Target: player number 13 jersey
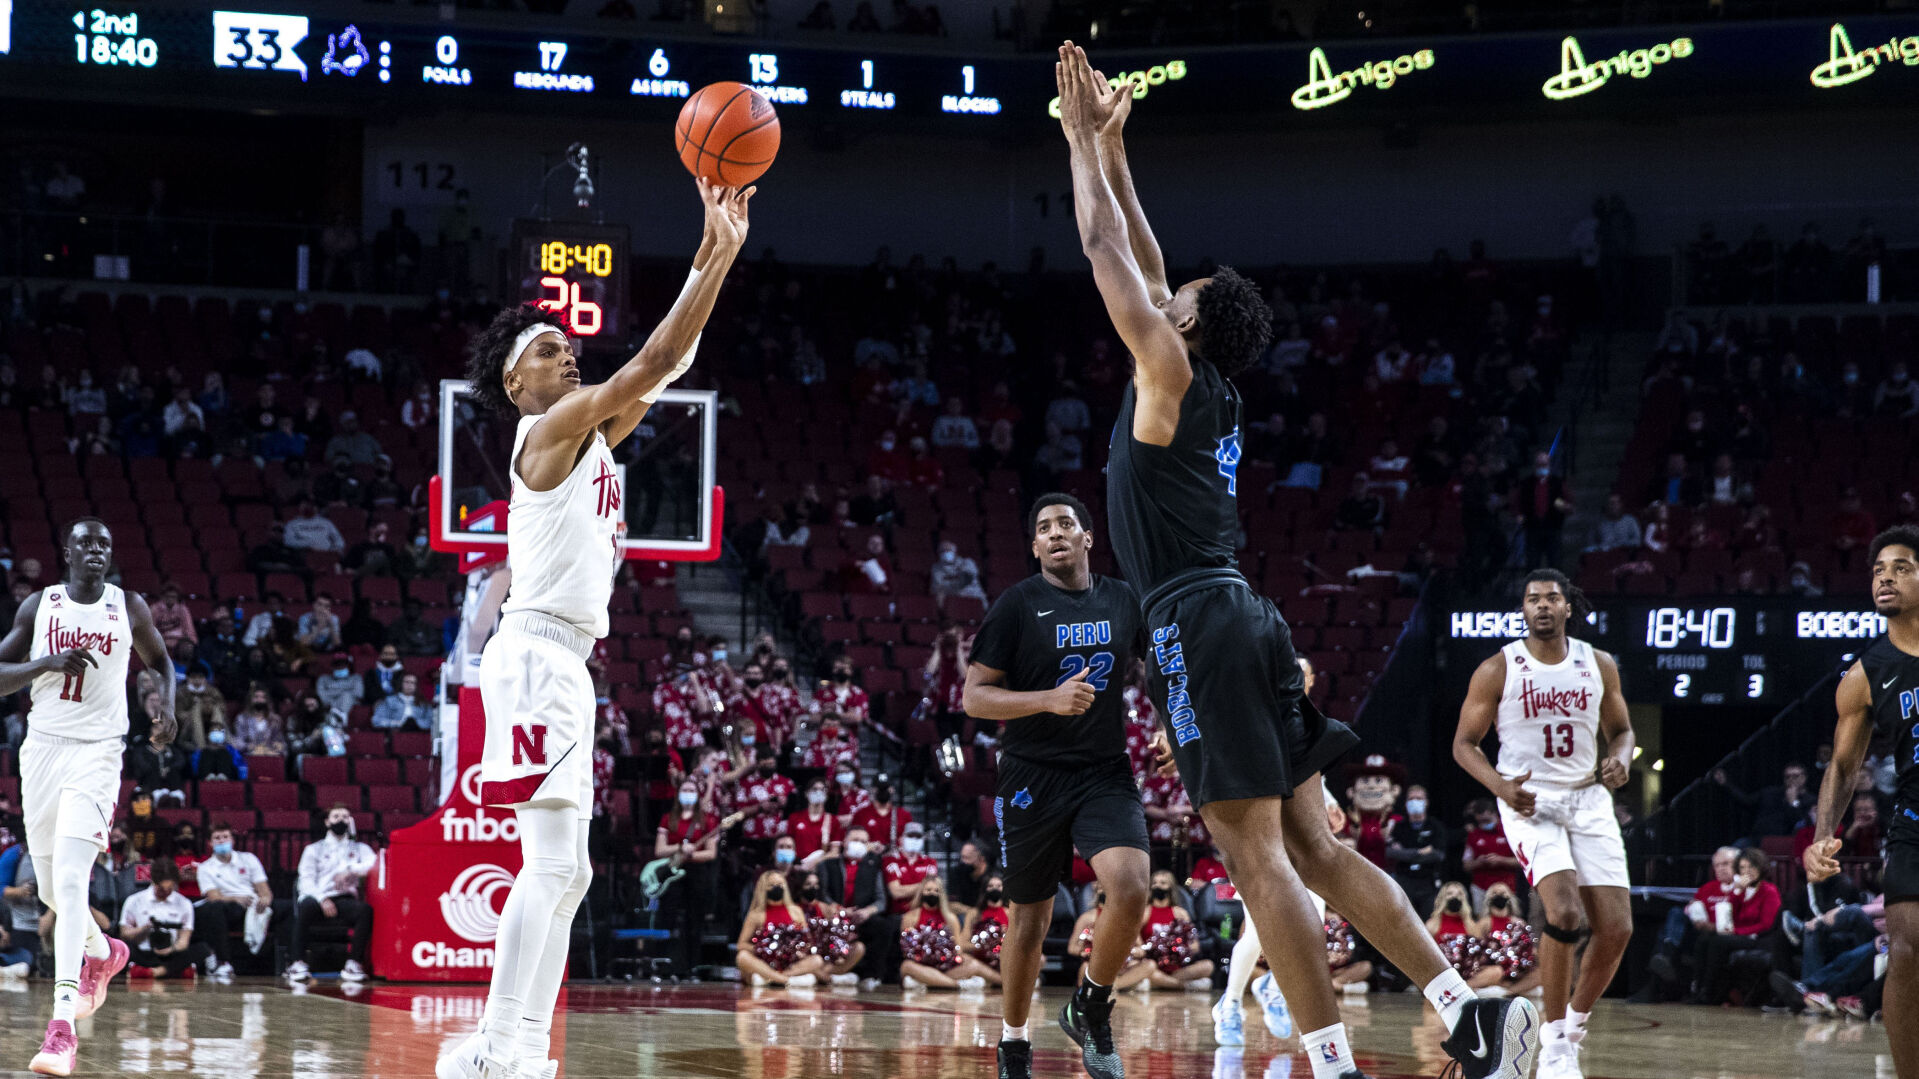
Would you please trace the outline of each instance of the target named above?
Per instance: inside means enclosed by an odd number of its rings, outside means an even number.
[[[1503,646],[1506,667],[1504,689],[1498,706],[1497,727],[1500,746],[1497,767],[1508,778],[1530,771],[1534,780],[1549,784],[1582,785],[1594,776],[1597,766],[1597,742],[1603,683],[1591,645],[1582,640],[1569,639],[1567,656],[1558,664],[1544,664],[1531,654],[1522,639]]]

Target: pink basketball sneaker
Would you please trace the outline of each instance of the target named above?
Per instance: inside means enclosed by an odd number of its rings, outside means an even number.
[[[41,1049],[33,1058],[30,1064],[30,1071],[37,1074],[63,1077],[71,1075],[74,1069],[77,1047],[77,1040],[71,1023],[63,1020],[51,1020]]]
[[[111,980],[127,966],[130,954],[129,947],[118,938],[108,938],[109,956],[103,959],[84,958],[79,981],[79,997],[76,1007],[76,1018],[85,1018],[93,1014],[106,998]]]

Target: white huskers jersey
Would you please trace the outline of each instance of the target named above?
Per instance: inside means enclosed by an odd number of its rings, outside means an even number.
[[[508,561],[514,575],[501,613],[530,611],[564,621],[595,638],[603,638],[609,631],[608,609],[614,576],[623,557],[624,523],[620,477],[605,437],[596,431],[577,464],[558,487],[543,492],[530,490],[518,471],[520,454],[530,428],[543,417],[527,416],[520,418],[510,460],[511,493],[508,523]]]
[[[1531,771],[1533,782],[1570,787],[1588,784],[1596,775],[1600,703],[1603,696],[1603,683],[1592,647],[1585,641],[1569,637],[1567,657],[1558,664],[1543,664],[1528,651],[1524,640],[1508,643],[1503,649],[1506,667],[1505,682],[1497,713],[1497,728],[1500,744],[1497,768],[1507,778]]]
[[[79,676],[45,672],[34,679],[31,689],[30,729],[35,733],[80,741],[99,741],[124,737],[128,731],[127,678],[132,641],[130,619],[123,590],[109,582],[98,602],[79,604],[69,595],[66,584],[54,584],[41,591],[29,659],[37,660],[75,648],[89,648],[98,667],[88,666]]]

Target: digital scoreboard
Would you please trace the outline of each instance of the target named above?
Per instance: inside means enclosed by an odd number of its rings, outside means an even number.
[[[1869,610],[1849,609],[1829,598],[1741,597],[1660,601],[1599,596],[1590,623],[1573,634],[1615,655],[1628,701],[1651,704],[1772,705],[1787,702],[1839,667],[1885,630],[1885,618]],[[1518,611],[1462,611],[1447,614],[1444,635],[1460,645],[1478,641],[1503,643],[1526,635],[1525,621]]]
[[[626,226],[520,220],[513,227],[514,274],[520,302],[535,303],[563,318],[572,328],[574,337],[586,348],[602,344],[613,347],[622,346],[628,290],[629,233]]]

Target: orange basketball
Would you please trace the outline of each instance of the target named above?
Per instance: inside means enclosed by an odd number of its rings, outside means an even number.
[[[684,166],[694,175],[734,188],[754,182],[772,164],[780,145],[780,125],[772,104],[752,87],[736,82],[717,82],[701,88],[685,102],[675,126],[675,146]]]

